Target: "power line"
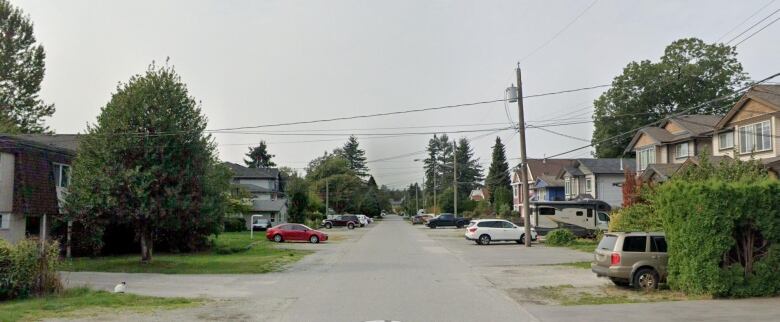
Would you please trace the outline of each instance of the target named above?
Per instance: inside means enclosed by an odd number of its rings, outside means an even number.
[[[721,36],[716,40],[716,43],[721,41],[726,36],[732,32],[762,11],[767,7],[774,3],[777,0],[771,0],[750,15],[741,22],[733,27],[728,31]]]
[[[735,47],[748,40],[765,29],[773,24],[779,20],[780,20],[780,17],[779,17],[775,19],[768,24],[758,30],[734,45]],[[779,10],[780,12],[780,9],[778,9]]]
[[[588,6],[569,22],[561,29],[557,32],[548,40],[528,54],[521,58],[518,62],[519,63],[532,56],[542,49],[544,48],[557,38],[577,21],[599,1],[595,0],[588,5]]]
[[[725,43],[729,44],[758,25],[772,16],[779,11],[780,11],[780,9],[777,9],[768,15],[744,30],[740,33]],[[767,28],[765,27],[761,29]],[[742,42],[741,40],[740,43]]]

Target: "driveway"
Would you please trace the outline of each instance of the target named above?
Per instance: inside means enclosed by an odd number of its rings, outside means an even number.
[[[218,320],[245,321],[364,321],[377,320],[424,321],[622,321],[624,316],[635,316],[647,320],[704,320],[708,321],[759,320],[776,320],[780,299],[765,299],[734,301],[697,301],[666,303],[565,307],[536,305],[515,302],[504,290],[516,287],[531,287],[553,283],[605,283],[585,270],[539,265],[589,260],[590,254],[559,248],[532,247],[527,248],[514,244],[480,247],[462,239],[462,230],[431,230],[412,226],[395,216],[388,216],[385,220],[356,233],[342,243],[333,243],[306,257],[285,272],[259,275],[173,275],[151,274],[83,273],[65,274],[70,286],[87,284],[104,289],[124,280],[128,282],[130,292],[148,295],[206,297],[213,300],[202,307],[140,314],[123,314],[90,317],[86,320],[151,321],[195,321]],[[296,245],[292,247],[306,247],[318,245]]]

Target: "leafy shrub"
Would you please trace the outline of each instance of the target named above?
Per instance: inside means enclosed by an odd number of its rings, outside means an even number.
[[[546,236],[546,244],[554,246],[567,246],[572,244],[576,241],[576,237],[570,230],[564,229],[556,229],[549,232]]]
[[[622,208],[612,213],[610,217],[609,230],[615,232],[644,231],[663,231],[663,226],[661,220],[650,204],[635,204],[629,207]]]
[[[716,296],[744,297],[749,296],[767,296],[780,294],[780,238],[780,181],[767,179],[731,182],[719,179],[711,179],[704,181],[692,182],[677,180],[663,184],[657,190],[654,207],[662,219],[667,238],[669,257],[669,284],[671,288],[693,294],[712,294]]]
[[[242,217],[226,217],[224,220],[224,232],[239,232],[248,230],[246,226],[246,220]]]
[[[42,253],[39,241],[30,239],[21,241],[13,245],[0,239],[0,300],[27,297],[33,295],[41,295],[61,290],[62,288],[57,271],[59,263],[59,243],[55,242],[46,244]]]

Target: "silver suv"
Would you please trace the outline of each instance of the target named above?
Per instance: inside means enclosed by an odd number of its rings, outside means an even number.
[[[646,232],[612,232],[605,234],[595,250],[594,259],[591,265],[592,271],[600,277],[605,276],[612,280],[616,285],[633,287],[647,290],[657,288],[659,283],[667,278],[667,246],[664,233]]]

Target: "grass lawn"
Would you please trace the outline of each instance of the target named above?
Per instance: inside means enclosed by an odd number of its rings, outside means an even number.
[[[684,294],[664,289],[648,292],[613,286],[585,287],[575,287],[571,285],[562,285],[560,286],[543,287],[530,289],[518,289],[512,290],[513,295],[526,301],[538,304],[548,304],[569,306],[572,305],[596,305],[605,304],[638,303],[690,300],[710,299],[710,296],[687,296]]]
[[[578,238],[572,244],[565,246],[556,246],[550,245],[545,243],[546,246],[559,247],[567,247],[572,249],[589,253],[593,253],[596,248],[598,241],[594,239]]]
[[[281,270],[287,265],[300,259],[310,251],[282,249],[278,248],[272,243],[266,240],[263,232],[256,232],[253,240],[249,237],[249,232],[228,232],[213,238],[215,245],[212,250],[196,253],[167,254],[163,253],[154,254],[151,264],[140,264],[138,254],[89,258],[76,258],[64,264],[62,270],[69,271],[86,271],[109,272],[181,274],[232,274],[267,273]]]
[[[197,299],[148,297],[130,294],[115,294],[103,291],[95,291],[84,288],[67,289],[60,294],[43,297],[0,302],[0,321],[8,322],[15,321],[34,321],[54,317],[68,317],[88,315],[102,312],[119,310],[136,312],[160,309],[171,309],[197,305],[204,301]]]
[[[591,267],[591,262],[589,261],[583,261],[579,262],[574,262],[555,264],[546,264],[541,266],[564,266],[576,268],[586,269],[590,269]]]

